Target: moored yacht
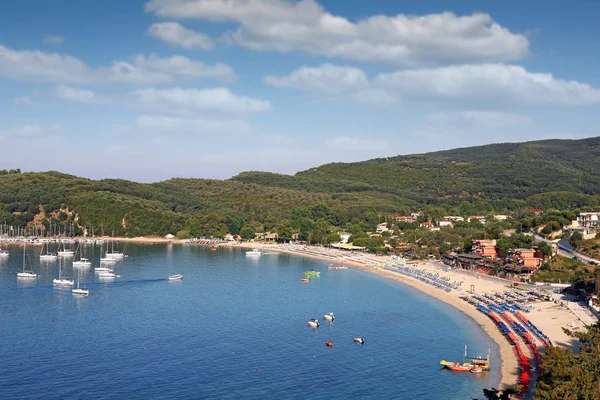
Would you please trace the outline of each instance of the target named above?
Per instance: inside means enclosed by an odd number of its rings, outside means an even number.
[[[9,256],[9,252],[5,250],[1,250],[0,248],[0,257],[7,257]]]
[[[79,273],[78,271],[77,278],[77,287],[73,289],[72,288],[72,293],[76,295],[88,296],[89,295],[89,291],[88,289],[84,287],[80,287],[80,282]]]
[[[43,261],[52,261],[57,259],[58,258],[56,254],[54,253],[50,253],[48,250],[48,242],[44,242],[42,246],[42,248],[40,252],[40,260]],[[46,248],[46,252],[44,254],[44,248]]]
[[[23,259],[22,270],[21,272],[17,272],[17,276],[18,278],[27,279],[33,279],[37,278],[37,274],[36,274],[31,270],[26,271],[26,244],[24,244],[23,247]]]
[[[177,274],[169,276],[168,280],[170,281],[181,280],[182,280],[183,276],[182,274]]]
[[[245,252],[246,256],[261,256],[262,253],[260,249],[253,249],[253,250]]]
[[[53,279],[53,283],[54,285],[63,286],[72,286],[74,285],[74,281],[62,276],[62,261],[63,260],[59,259],[59,272],[58,279]]]
[[[103,271],[98,274],[98,277],[101,279],[114,279],[116,276],[113,270],[108,270],[110,271]]]
[[[76,261],[73,262],[73,267],[90,267],[91,265],[91,261],[90,263],[89,259],[81,257],[80,260]]]

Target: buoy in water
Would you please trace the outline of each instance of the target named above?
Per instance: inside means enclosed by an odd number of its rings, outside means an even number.
[[[326,341],[326,346],[329,347],[333,347],[333,343],[329,341]]]

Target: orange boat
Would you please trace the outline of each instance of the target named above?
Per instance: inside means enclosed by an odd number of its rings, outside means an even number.
[[[326,346],[329,347],[333,347],[333,343],[329,341],[326,341]]]
[[[302,278],[301,281],[302,282],[310,282],[310,279],[306,278]]]
[[[216,251],[217,250],[215,246],[213,246],[209,249],[212,251]]]
[[[469,363],[463,363],[462,366],[459,362],[455,362],[447,365],[445,367],[450,370],[454,372],[470,372],[473,367],[473,365]]]

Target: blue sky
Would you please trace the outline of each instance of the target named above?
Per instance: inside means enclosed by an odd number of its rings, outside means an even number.
[[[598,136],[597,116],[600,102],[600,78],[596,72],[600,57],[595,40],[600,33],[594,18],[600,9],[597,1],[582,1],[570,9],[561,1],[498,2],[462,1],[449,2],[240,0],[60,1],[50,8],[47,2],[23,0],[3,5],[0,20],[0,138],[4,149],[0,167],[35,171],[56,170],[93,178],[116,177],[149,182],[176,177],[227,178],[247,169],[291,173],[328,162],[350,161],[498,142]]]

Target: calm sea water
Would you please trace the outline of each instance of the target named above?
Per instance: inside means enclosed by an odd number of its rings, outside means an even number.
[[[130,256],[115,267],[120,277],[111,283],[100,282],[92,269],[98,264],[99,250],[89,245],[84,251],[94,266],[80,276],[90,290],[89,298],[74,297],[69,290],[53,289],[52,280],[58,273],[57,263],[40,264],[30,248],[34,271],[42,276],[32,283],[17,282],[16,271],[21,268],[22,250],[14,247],[8,259],[0,260],[0,399],[265,399],[319,399],[342,398],[365,399],[469,399],[482,394],[482,388],[495,386],[499,381],[498,363],[490,373],[480,376],[442,372],[438,366],[440,359],[460,360],[466,343],[471,353],[484,355],[490,348],[494,359],[498,360],[498,346],[480,331],[477,324],[456,310],[409,287],[356,270],[327,270],[327,263],[285,255],[264,255],[258,259],[247,258],[240,249],[220,249],[215,253],[204,247],[124,244],[120,247]],[[308,284],[300,282],[303,271],[311,268],[322,272]],[[320,318],[322,325],[317,331],[306,326],[310,318]],[[170,282],[165,278],[174,273],[184,273],[183,282]],[[323,321],[322,315],[331,311],[337,316],[333,324]],[[351,339],[362,335],[367,341],[362,346]],[[72,266],[67,263],[67,274],[73,276]],[[329,349],[324,342],[333,341],[334,347]]]

